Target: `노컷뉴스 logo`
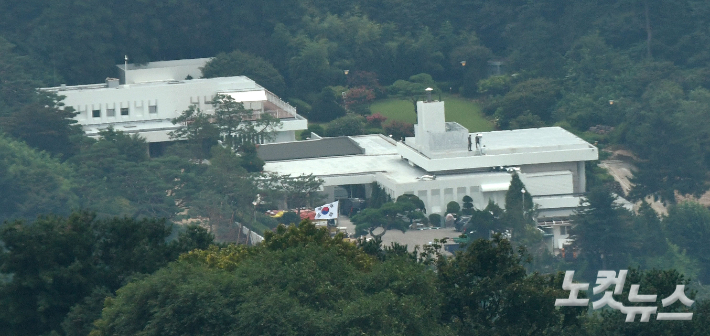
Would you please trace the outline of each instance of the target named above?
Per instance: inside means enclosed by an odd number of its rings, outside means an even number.
[[[693,313],[657,313],[657,306],[625,306],[620,302],[616,301],[613,296],[622,294],[628,270],[620,270],[617,277],[616,271],[598,271],[596,282],[597,286],[593,288],[593,294],[605,293],[602,298],[592,303],[592,308],[596,310],[606,306],[618,310],[622,313],[626,314],[626,322],[634,322],[637,313],[641,315],[640,322],[648,322],[651,314],[656,314],[656,320],[691,320]],[[565,291],[570,291],[570,296],[566,299],[556,299],[555,306],[588,306],[589,299],[580,299],[578,296],[580,290],[588,290],[590,284],[586,283],[573,283],[574,271],[566,271],[562,287]],[[678,301],[689,307],[695,302],[685,295],[685,285],[677,285],[674,293],[661,301],[663,306],[666,307]],[[631,285],[628,300],[633,303],[656,302],[657,295],[643,295],[639,294],[640,285]],[[614,291],[607,290],[611,285],[615,286]]]

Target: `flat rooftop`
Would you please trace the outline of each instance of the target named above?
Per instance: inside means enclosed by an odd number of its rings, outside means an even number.
[[[213,58],[208,58],[186,59],[177,60],[163,61],[158,61],[150,62],[143,64],[127,63],[128,70],[155,69],[166,68],[178,67],[193,66],[203,66]],[[123,70],[125,63],[116,64],[117,67]]]
[[[130,89],[175,86],[177,85],[184,86],[202,86],[208,84],[218,86],[219,92],[224,93],[238,91],[245,91],[264,90],[266,89],[252,80],[245,76],[233,76],[231,77],[225,77],[185,80],[161,80],[150,82],[143,82],[131,84],[124,84],[114,88],[109,88],[106,83],[68,86],[62,86],[42,88],[40,90],[60,93],[64,91],[80,91],[91,90],[93,91]]]
[[[590,144],[566,130],[560,127],[545,127],[541,128],[522,129],[486,132],[482,132],[482,144],[486,146],[486,155],[490,155],[508,153],[517,153],[566,149],[579,149],[588,148]]]
[[[406,145],[379,134],[335,138],[264,145],[262,147],[269,150],[259,154],[267,163],[267,168],[271,166],[271,161],[298,160],[298,166],[309,169],[281,167],[274,171],[290,170],[309,171],[315,175],[350,174],[360,171],[385,171],[389,169],[401,169],[404,165],[426,174],[425,170],[412,167],[403,160],[398,148]],[[526,154],[525,157],[553,153],[583,150],[585,153],[590,150],[595,153],[583,154],[590,157],[596,153],[596,148],[573,134],[559,127],[545,127],[504,131],[482,132],[482,145],[485,145],[485,156],[475,151],[469,151],[465,148],[461,151],[445,152],[444,159],[467,158],[468,166],[463,168],[475,168],[516,165],[513,161],[520,158],[519,154]],[[567,161],[563,154],[554,155],[554,160],[548,162],[558,162]],[[505,162],[496,163],[496,156],[506,157]],[[361,149],[360,153],[352,147],[353,142]],[[318,144],[331,144],[332,140],[332,147],[316,145]],[[387,163],[391,158],[397,163]],[[309,150],[311,145],[314,150]]]
[[[307,152],[306,157],[277,160],[268,160],[259,152],[259,156],[267,162],[264,167],[265,171],[296,176],[312,174],[321,177],[335,177],[353,175],[373,175],[377,173],[385,175],[391,180],[397,183],[407,183],[416,182],[419,177],[430,174],[421,168],[411,165],[397,153],[396,142],[379,134],[347,137],[329,138],[318,140],[260,145],[259,150],[265,147],[289,149],[289,144],[314,142],[331,139],[344,139],[338,144],[343,145],[346,138],[361,148],[362,153],[332,156],[317,156]],[[437,175],[437,180],[458,179],[462,174]]]
[[[265,161],[278,161],[300,159],[340,156],[363,154],[364,150],[357,143],[348,137],[336,137],[334,138],[326,138],[311,140],[282,143],[259,145],[257,149],[258,156]]]
[[[410,137],[404,142],[397,143],[399,154],[414,164],[430,172],[439,172],[466,169],[475,169],[499,166],[514,166],[563,162],[574,162],[594,160],[598,159],[598,152],[597,148],[571,133],[559,127],[546,127],[541,128],[473,133],[471,135],[480,134],[482,150],[467,151],[465,143],[443,150],[421,152],[416,144],[417,138]]]
[[[411,166],[402,160],[396,149],[396,142],[379,134],[357,136],[330,138],[263,145],[258,147],[258,154],[266,163],[264,170],[281,174],[302,175],[312,174],[318,176],[334,176],[367,174],[395,172],[411,181],[416,177],[427,174],[423,170]],[[332,155],[321,155],[316,149],[323,149],[323,153],[336,152]],[[337,148],[344,148],[346,152],[338,152]]]

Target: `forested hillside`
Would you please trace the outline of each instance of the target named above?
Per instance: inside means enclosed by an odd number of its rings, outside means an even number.
[[[596,1],[528,0],[247,0],[239,1],[195,0],[109,1],[87,0],[0,0],[0,223],[0,330],[10,335],[46,334],[87,335],[132,334],[295,334],[568,334],[573,335],[704,334],[708,311],[707,290],[699,283],[710,281],[707,237],[710,233],[710,210],[696,203],[676,203],[676,193],[697,196],[707,191],[710,161],[710,1],[600,0]],[[126,55],[131,63],[216,56],[203,70],[206,77],[247,75],[292,104],[314,123],[312,129],[329,136],[363,133],[374,127],[399,137],[411,132],[411,123],[382,124],[382,115],[367,116],[372,101],[386,97],[416,102],[425,87],[479,103],[485,115],[499,130],[559,125],[602,147],[623,146],[639,157],[631,198],[651,196],[670,204],[668,215],[660,217],[645,203],[636,215],[618,207],[608,189],[590,188],[587,206],[576,213],[579,258],[572,263],[546,255],[524,195],[504,209],[463,209],[480,215],[477,224],[501,231],[514,226],[528,232],[512,239],[516,246],[527,245],[537,259],[529,267],[551,275],[527,274],[524,253],[516,253],[508,240],[476,241],[463,253],[447,259],[430,250],[411,255],[401,246],[382,247],[376,242],[350,245],[314,229],[309,223],[267,235],[266,243],[253,249],[236,246],[206,247],[214,241],[238,241],[237,221],[260,233],[277,227],[276,219],[260,214],[272,200],[285,199],[289,208],[313,206],[318,183],[312,176],[299,178],[255,175],[264,166],[253,146],[215,146],[222,126],[191,108],[187,141],[169,147],[160,158],[149,158],[144,139],[108,129],[97,139],[86,139],[59,97],[36,93],[35,87],[97,83],[116,74]],[[632,267],[626,284],[639,283],[666,298],[677,284],[692,284],[691,299],[699,289],[693,322],[622,323],[622,313],[554,309],[554,299],[564,297],[559,270],[577,268],[579,277],[592,282],[597,270],[608,268],[616,270]],[[414,210],[384,200],[365,215],[386,215],[405,230],[402,213]],[[195,227],[171,236],[172,226],[171,222],[207,222],[211,232]],[[606,181],[593,162],[587,168],[589,186],[599,187]],[[378,223],[361,216],[360,232]],[[281,221],[287,225],[300,218],[292,212]],[[666,311],[686,311],[678,303]],[[243,106],[220,114],[242,113]]]
[[[96,83],[116,74],[115,66],[127,54],[132,63],[223,55],[210,69],[210,75],[235,74],[234,58],[238,59],[237,72],[250,75],[293,103],[305,114],[314,109],[312,119],[329,121],[343,112],[332,104],[335,86],[342,90],[375,83],[385,86],[421,73],[431,74],[439,89],[478,99],[501,129],[558,124],[581,133],[598,124],[616,128],[606,135],[587,133],[590,140],[628,145],[643,161],[634,196],[654,194],[673,203],[673,190],[698,194],[707,189],[704,180],[710,162],[708,136],[710,33],[710,4],[699,0],[646,1],[638,0],[570,2],[558,0],[532,1],[396,1],[251,0],[235,2],[211,1],[133,1],[129,2],[67,1],[4,1],[0,2],[0,115],[7,117],[32,101],[32,88],[45,85]],[[489,60],[502,62],[502,76],[489,77]],[[401,86],[392,86],[394,95]]]

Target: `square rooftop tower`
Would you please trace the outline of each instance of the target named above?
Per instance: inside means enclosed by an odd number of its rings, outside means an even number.
[[[417,101],[417,114],[418,124],[415,125],[415,138],[406,138],[406,142],[411,145],[419,151],[428,155],[434,155],[448,153],[462,152],[467,150],[467,143],[468,129],[455,122],[445,122],[445,106],[443,101]]]
[[[457,123],[445,122],[444,102],[420,102],[418,104],[418,123],[415,127],[415,137],[409,137],[397,144],[398,153],[411,164],[420,167],[430,173],[443,173],[448,171],[465,170],[503,166],[518,166],[548,163],[578,162],[598,159],[597,148],[560,127],[549,127],[508,131],[500,131],[470,134],[467,129]],[[467,150],[469,135],[477,139],[476,144],[472,151]]]

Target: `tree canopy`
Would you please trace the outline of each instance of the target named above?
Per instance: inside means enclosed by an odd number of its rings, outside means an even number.
[[[203,229],[191,228],[181,233],[178,239],[170,241],[172,226],[164,220],[144,219],[139,221],[127,218],[98,219],[95,215],[85,212],[75,212],[67,217],[45,216],[31,222],[18,221],[6,222],[0,226],[0,240],[3,244],[3,249],[0,253],[0,274],[9,277],[0,284],[0,325],[7,335],[46,334],[53,330],[61,333],[62,324],[68,328],[86,329],[97,316],[98,310],[87,311],[81,321],[67,320],[67,314],[72,310],[78,318],[77,311],[91,306],[96,300],[95,296],[105,297],[125,284],[135,275],[151,273],[166,265],[180,254],[196,248],[207,248],[213,239]]]
[[[237,50],[230,53],[219,53],[202,68],[202,73],[204,78],[236,76],[246,76],[278,95],[285,93],[285,85],[284,80],[280,73],[267,61],[263,58],[246,53]]]

